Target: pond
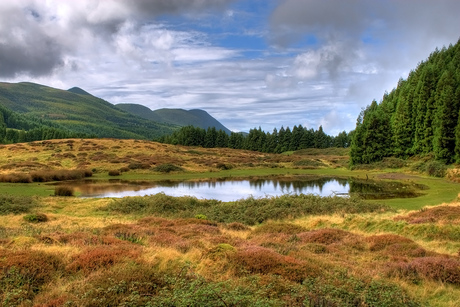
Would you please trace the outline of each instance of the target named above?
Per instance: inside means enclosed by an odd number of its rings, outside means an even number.
[[[80,197],[89,197],[102,198],[107,197],[120,198],[128,196],[142,196],[163,193],[172,196],[193,196],[199,199],[215,199],[223,201],[233,201],[252,196],[255,198],[277,196],[288,194],[313,194],[321,196],[347,196],[354,193],[368,199],[374,199],[404,197],[419,197],[422,186],[391,181],[381,181],[335,178],[313,177],[312,178],[284,179],[225,180],[202,181],[198,182],[190,181],[158,181],[154,182],[142,181],[110,180],[104,182],[93,180],[74,182],[71,185]]]

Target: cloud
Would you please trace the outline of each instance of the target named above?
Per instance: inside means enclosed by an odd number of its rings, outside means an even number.
[[[96,0],[60,1],[16,0],[0,2],[0,77],[14,78],[19,75],[41,76],[50,75],[67,63],[69,58],[76,57],[93,52],[99,48],[102,49],[114,46],[118,52],[133,59],[149,59],[136,46],[135,41],[147,37],[133,35],[135,29],[142,26],[153,18],[165,14],[176,14],[203,13],[215,9],[223,9],[231,0],[159,0],[155,1],[145,0],[114,0],[110,1]],[[148,42],[153,49],[154,57],[167,57],[164,52],[160,55],[160,51],[169,51],[173,38],[165,30],[162,34]],[[184,57],[180,51],[178,57]]]

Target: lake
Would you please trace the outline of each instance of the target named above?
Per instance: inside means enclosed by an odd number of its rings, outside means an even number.
[[[95,181],[87,181],[76,183],[71,185],[81,197],[91,197],[100,198],[109,197],[120,198],[128,196],[142,196],[160,193],[164,193],[171,196],[193,196],[199,199],[217,199],[223,201],[232,201],[252,196],[256,198],[271,196],[278,196],[286,194],[313,194],[321,196],[329,196],[335,193],[339,194],[348,193],[350,188],[348,183],[342,180],[332,179],[317,181],[288,181],[257,179],[259,180],[230,180],[199,182],[191,182],[187,181],[181,182],[168,181],[152,182],[138,182],[132,181],[112,180],[107,183],[99,183]]]
[[[229,180],[217,180],[197,182],[193,181],[159,181],[155,182],[143,181],[129,181],[117,179],[106,181],[89,180],[63,183],[74,188],[80,197],[109,198],[120,198],[128,196],[142,196],[160,193],[178,197],[187,195],[202,199],[215,199],[223,201],[233,201],[252,196],[255,198],[277,196],[288,194],[312,194],[322,196],[346,195],[354,193],[368,199],[379,199],[401,197],[416,197],[421,195],[420,190],[424,188],[418,185],[405,184],[393,181],[382,181],[336,178],[313,177],[293,180],[279,179]]]

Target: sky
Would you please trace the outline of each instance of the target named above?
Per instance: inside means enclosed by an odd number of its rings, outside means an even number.
[[[333,135],[354,129],[359,112],[374,100],[380,102],[385,92],[389,92],[433,51],[456,43],[460,37],[460,1],[456,0],[9,0],[0,2],[0,82],[33,82],[66,90],[76,86],[113,104],[134,103],[146,106],[153,110],[163,108],[203,109],[231,130],[237,132],[260,127],[267,132],[296,125],[316,129],[321,125],[326,133]]]

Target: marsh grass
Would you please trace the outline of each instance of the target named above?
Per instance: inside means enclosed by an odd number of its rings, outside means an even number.
[[[223,202],[215,200],[201,200],[190,196],[178,197],[168,196],[162,193],[154,195],[139,197],[127,197],[120,199],[114,200],[104,209],[110,212],[118,212],[124,214],[134,214],[138,215],[153,214],[170,218],[193,217],[203,213],[209,220],[225,223],[237,222],[248,225],[255,225],[270,220],[279,220],[289,218],[295,218],[307,215],[342,214],[348,214],[391,211],[390,207],[380,204],[368,203],[358,198],[328,197],[321,197],[313,195],[285,195],[277,197],[255,198],[251,197],[233,202]]]

